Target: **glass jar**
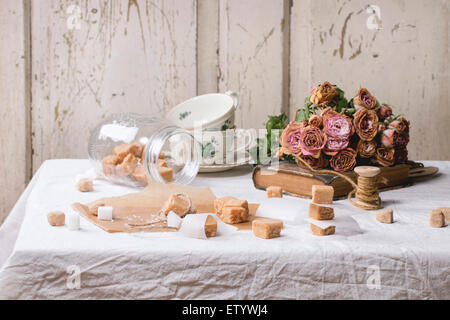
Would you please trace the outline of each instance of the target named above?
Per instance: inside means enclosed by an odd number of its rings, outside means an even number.
[[[95,127],[90,136],[88,148],[89,159],[98,172],[107,179],[115,183],[124,184],[137,187],[147,186],[148,181],[156,181],[165,183],[188,184],[197,176],[201,159],[201,147],[191,133],[174,125],[168,120],[131,113],[123,113],[112,115]]]

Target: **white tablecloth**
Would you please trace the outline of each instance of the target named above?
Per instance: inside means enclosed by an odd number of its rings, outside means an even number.
[[[95,193],[79,193],[74,186],[74,177],[90,168],[87,160],[51,160],[45,162],[17,205],[0,230],[0,298],[18,299],[55,298],[69,298],[96,299],[100,298],[183,299],[450,299],[450,227],[432,228],[428,226],[429,210],[439,206],[450,206],[450,162],[424,162],[439,167],[440,173],[433,179],[406,188],[381,193],[385,206],[394,209],[395,223],[390,225],[377,222],[373,212],[356,209],[345,201],[340,201],[336,216],[354,218],[360,228],[360,232],[340,233],[326,237],[311,236],[308,224],[286,225],[280,238],[265,240],[254,237],[250,231],[240,231],[206,240],[182,238],[178,233],[108,234],[82,218],[80,231],[70,231],[65,227],[50,227],[45,216],[50,210],[65,209],[73,202],[86,202],[105,196],[121,195],[135,190],[101,181],[94,182]],[[253,188],[249,167],[227,172],[199,175],[193,184],[197,186],[210,186],[217,196],[233,195],[254,202],[261,202],[265,197],[265,192]],[[74,270],[80,270],[78,290]],[[302,206],[309,200],[298,199]],[[16,240],[15,234],[20,225],[20,230]]]

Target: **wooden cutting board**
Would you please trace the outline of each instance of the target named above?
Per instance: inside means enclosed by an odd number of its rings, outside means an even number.
[[[184,193],[189,196],[198,213],[214,213],[214,201],[216,197],[210,188],[204,188],[188,186],[182,186],[171,184],[164,184],[155,182],[148,185],[144,191],[135,193],[128,194],[123,196],[102,198],[87,204],[75,203],[72,206],[79,214],[100,228],[110,233],[123,232],[129,233],[140,232],[173,232],[178,230],[170,227],[161,222],[148,226],[135,226],[144,224],[154,219],[162,207],[165,201],[174,193]],[[114,208],[114,221],[108,221],[98,220],[96,215],[89,214],[88,205],[100,202],[105,206],[110,206]],[[234,225],[240,230],[251,230],[251,222],[248,222]],[[249,204],[249,211],[251,216],[251,220],[255,219],[254,215],[259,204]]]

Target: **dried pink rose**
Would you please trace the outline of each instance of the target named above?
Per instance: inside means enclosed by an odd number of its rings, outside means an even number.
[[[380,119],[385,119],[391,116],[392,114],[392,108],[390,106],[386,105],[381,105],[377,110],[377,114]]]
[[[340,172],[344,172],[352,170],[356,164],[356,157],[357,155],[356,151],[351,148],[347,148],[340,151],[335,155],[331,158],[330,163],[331,167],[336,171]]]
[[[322,117],[318,115],[314,114],[315,115],[311,115],[308,121],[308,124],[314,126],[318,127],[319,129],[322,125]]]
[[[304,127],[304,124],[293,121],[288,124],[288,125],[283,131],[280,137],[280,143],[283,149],[283,153],[288,154],[297,154],[301,152],[300,146],[301,132]]]
[[[408,161],[408,150],[405,148],[396,148],[395,151],[394,155],[395,163],[404,163]]]
[[[349,139],[340,139],[330,136],[327,137],[327,142],[323,150],[326,155],[334,156],[338,151],[339,151],[348,147],[349,143]]]
[[[338,113],[334,111],[328,107],[322,111],[323,125],[323,129],[327,135],[338,139],[345,140],[349,138],[354,132],[354,128],[352,122],[350,118],[344,115]]]
[[[410,122],[405,119],[404,117],[401,117],[394,121],[393,121],[389,124],[389,128],[395,129],[402,133],[409,133],[409,130]]]
[[[300,155],[300,158],[310,165],[313,169],[317,169],[326,167],[327,165],[328,167],[328,160],[325,159],[322,154],[317,158],[310,156]],[[297,164],[301,167],[307,169],[308,169],[303,163],[297,160]]]
[[[399,135],[399,133],[394,129],[386,129],[381,135],[381,141],[382,145],[388,148],[392,148],[397,140]]]
[[[308,126],[302,130],[300,138],[300,146],[302,154],[306,156],[312,156],[315,158],[319,157],[322,150],[326,143],[327,139],[326,135],[318,128],[314,126]]]

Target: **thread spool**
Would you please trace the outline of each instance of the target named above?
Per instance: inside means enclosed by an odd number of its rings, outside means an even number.
[[[382,207],[382,202],[379,196],[378,185],[378,181],[379,175],[381,171],[380,168],[371,166],[358,166],[360,167],[355,167],[354,171],[358,175],[357,180],[357,188],[349,195],[349,199],[354,192],[357,202],[353,203],[353,204],[363,209],[370,210],[378,209]]]

